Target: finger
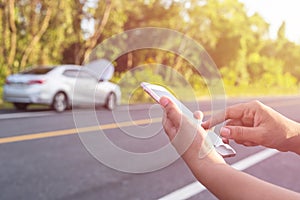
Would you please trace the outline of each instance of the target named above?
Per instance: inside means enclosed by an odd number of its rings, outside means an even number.
[[[177,130],[173,124],[172,121],[171,121],[167,119],[164,123],[164,125],[163,123],[164,129],[170,140],[171,140],[176,136]]]
[[[159,101],[160,105],[164,108],[169,104],[171,100],[168,98],[164,96],[162,97],[161,97]]]
[[[194,114],[194,118],[201,121],[203,120],[203,116],[204,116],[202,112],[200,111],[195,111]]]
[[[257,146],[257,144],[252,142],[244,142],[243,145],[249,147],[253,146]]]
[[[168,98],[163,96],[160,100],[160,103],[164,108],[166,116],[168,119],[168,120],[172,121],[172,123],[177,129],[180,126],[182,115],[181,111],[178,109],[177,105]]]
[[[165,129],[167,121],[167,119],[168,121],[167,116],[165,112],[163,113],[162,122],[163,128]]]
[[[174,138],[177,132],[177,130],[172,122],[168,117],[166,112],[164,112],[162,120],[163,127],[165,132],[171,141]],[[167,103],[168,105],[168,102]]]
[[[213,116],[211,117],[206,121],[202,123],[202,127],[206,129],[208,129],[220,123],[225,121],[226,120],[225,117],[225,111],[220,111],[220,112],[213,114]]]
[[[226,138],[222,138],[223,143],[228,144],[229,144],[229,139]]]
[[[221,136],[229,139],[233,139],[239,143],[250,142],[254,143],[259,144],[261,139],[261,134],[259,133],[263,132],[257,128],[253,128],[241,126],[225,126],[227,127],[222,127],[220,131]]]
[[[243,122],[241,120],[237,119],[230,119],[232,120],[228,120],[226,123],[227,126],[243,126]]]
[[[202,124],[203,128],[207,129],[212,127],[229,119],[238,119],[242,118],[244,110],[246,109],[247,105],[248,104],[239,104],[231,106],[224,110],[215,114],[210,118]]]

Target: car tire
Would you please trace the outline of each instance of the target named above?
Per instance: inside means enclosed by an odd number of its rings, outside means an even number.
[[[59,92],[54,96],[53,100],[52,107],[56,112],[61,112],[65,111],[68,107],[68,99],[65,93],[61,92]]]
[[[113,110],[116,106],[116,95],[114,93],[110,93],[107,98],[106,101],[105,107],[110,110]]]
[[[18,110],[26,110],[29,104],[27,103],[14,103],[14,107]]]

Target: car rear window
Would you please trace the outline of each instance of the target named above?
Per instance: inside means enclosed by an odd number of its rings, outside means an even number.
[[[52,70],[54,68],[52,67],[38,67],[40,68],[35,68],[22,72],[22,74],[28,74],[41,75],[46,74]]]

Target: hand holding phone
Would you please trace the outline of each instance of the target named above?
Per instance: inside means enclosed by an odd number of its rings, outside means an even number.
[[[141,86],[144,90],[146,92],[158,103],[159,103],[159,101],[162,96],[166,96],[167,97],[177,105],[184,115],[193,120],[194,120],[194,117],[192,112],[178,100],[175,96],[171,94],[168,90],[161,86],[148,83],[142,81]],[[214,132],[214,126],[213,128],[208,130],[208,137],[216,150],[221,156],[226,157],[231,157],[236,155],[235,151],[230,145],[223,143],[222,139]]]

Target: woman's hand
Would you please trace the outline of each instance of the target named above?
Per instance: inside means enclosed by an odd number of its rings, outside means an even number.
[[[207,134],[205,130],[201,127],[200,123],[195,123],[196,120],[190,119],[184,115],[182,113],[174,103],[166,97],[162,97],[160,100],[160,104],[164,109],[163,126],[170,140],[177,151],[182,157],[188,165],[192,165],[199,160],[207,157],[207,161],[208,160],[219,163],[224,163],[223,158],[216,153],[213,146],[208,139],[206,139]],[[199,120],[204,115],[198,112],[196,116]]]
[[[228,107],[226,110],[214,116],[201,125],[206,129],[224,121],[227,120],[226,126],[221,129],[220,133],[224,142],[228,142],[229,139],[232,139],[236,142],[248,146],[262,145],[266,147],[274,148],[280,151],[289,151],[300,152],[300,143],[299,138],[300,128],[299,124],[289,119],[267,106],[258,101],[251,101],[253,102],[239,104]]]

